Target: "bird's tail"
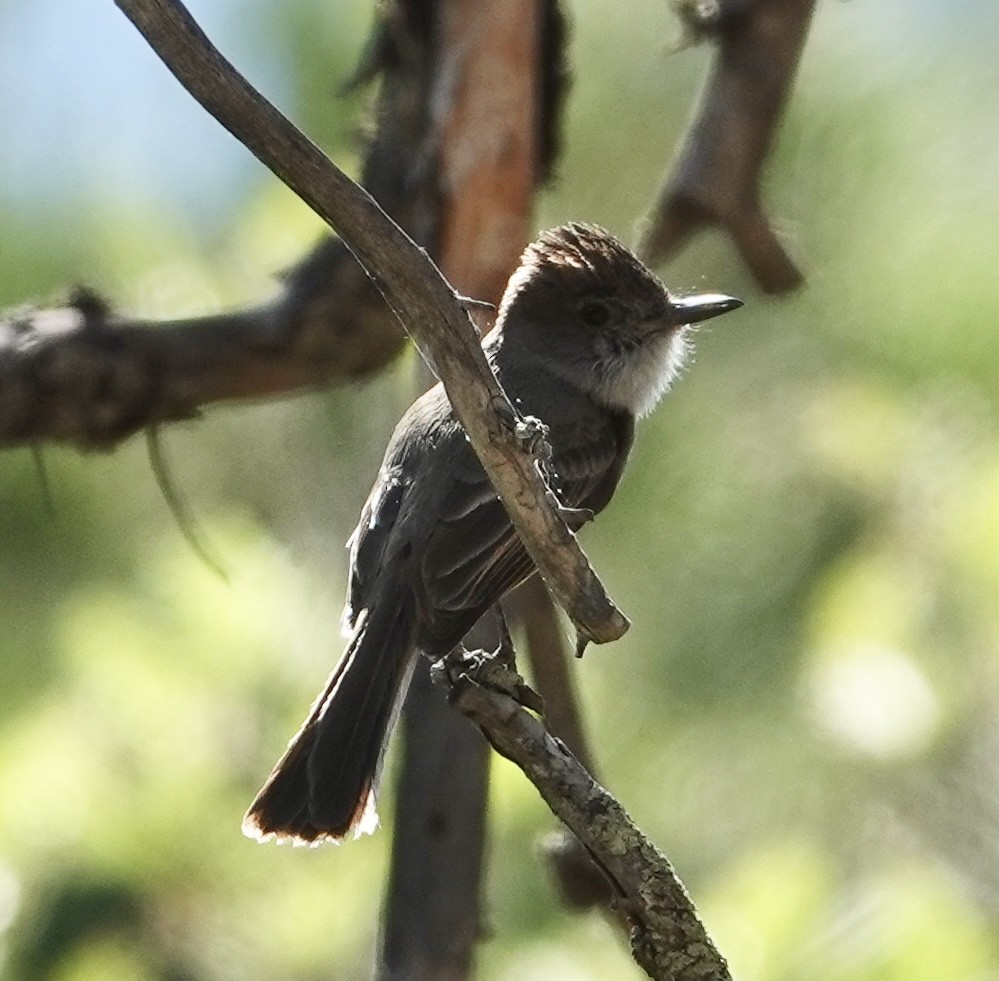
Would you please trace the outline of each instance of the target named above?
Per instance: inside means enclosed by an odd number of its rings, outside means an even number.
[[[379,604],[375,617],[362,612],[350,642],[306,720],[251,805],[243,821],[243,833],[254,839],[314,843],[339,840],[348,834],[370,833],[378,825],[374,799],[385,745],[399,713],[415,665],[412,612],[408,603]]]

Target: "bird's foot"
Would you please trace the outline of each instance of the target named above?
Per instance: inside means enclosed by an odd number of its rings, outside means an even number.
[[[497,691],[510,697],[520,705],[541,715],[544,705],[540,695],[531,688],[517,671],[502,641],[496,651],[475,650],[469,651],[459,646],[431,666],[431,676],[436,683],[445,682],[453,693],[465,685],[471,684]]]

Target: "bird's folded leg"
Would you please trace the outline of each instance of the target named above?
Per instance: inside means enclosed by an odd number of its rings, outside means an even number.
[[[563,505],[558,499],[557,494],[549,488],[548,497],[552,506],[563,522],[574,532],[595,518],[595,512],[587,508],[576,508]]]

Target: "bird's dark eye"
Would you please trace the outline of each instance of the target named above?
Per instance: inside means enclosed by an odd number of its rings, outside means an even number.
[[[591,327],[601,327],[606,325],[611,318],[611,311],[607,303],[597,300],[585,301],[580,307],[578,311],[581,319],[585,324]]]

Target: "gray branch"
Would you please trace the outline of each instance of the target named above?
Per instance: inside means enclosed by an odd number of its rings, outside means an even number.
[[[613,604],[576,541],[557,512],[556,502],[542,475],[537,456],[526,451],[533,440],[488,367],[476,333],[459,299],[429,258],[379,206],[372,196],[348,177],[228,63],[206,37],[182,4],[173,0],[115,0],[161,58],[196,100],[330,225],[337,230],[444,385],[454,410],[546,584],[573,620],[581,637],[601,643],[620,638],[629,622]]]
[[[610,882],[613,908],[628,923],[633,957],[650,977],[662,981],[732,981],[727,965],[704,929],[690,898],[668,860],[633,822],[615,798],[594,780],[562,741],[552,736],[540,719],[525,708],[523,680],[497,656],[478,651],[460,657],[448,657],[434,666],[433,679],[449,688],[452,703],[478,725],[496,750],[519,766],[558,818],[571,830]]]

